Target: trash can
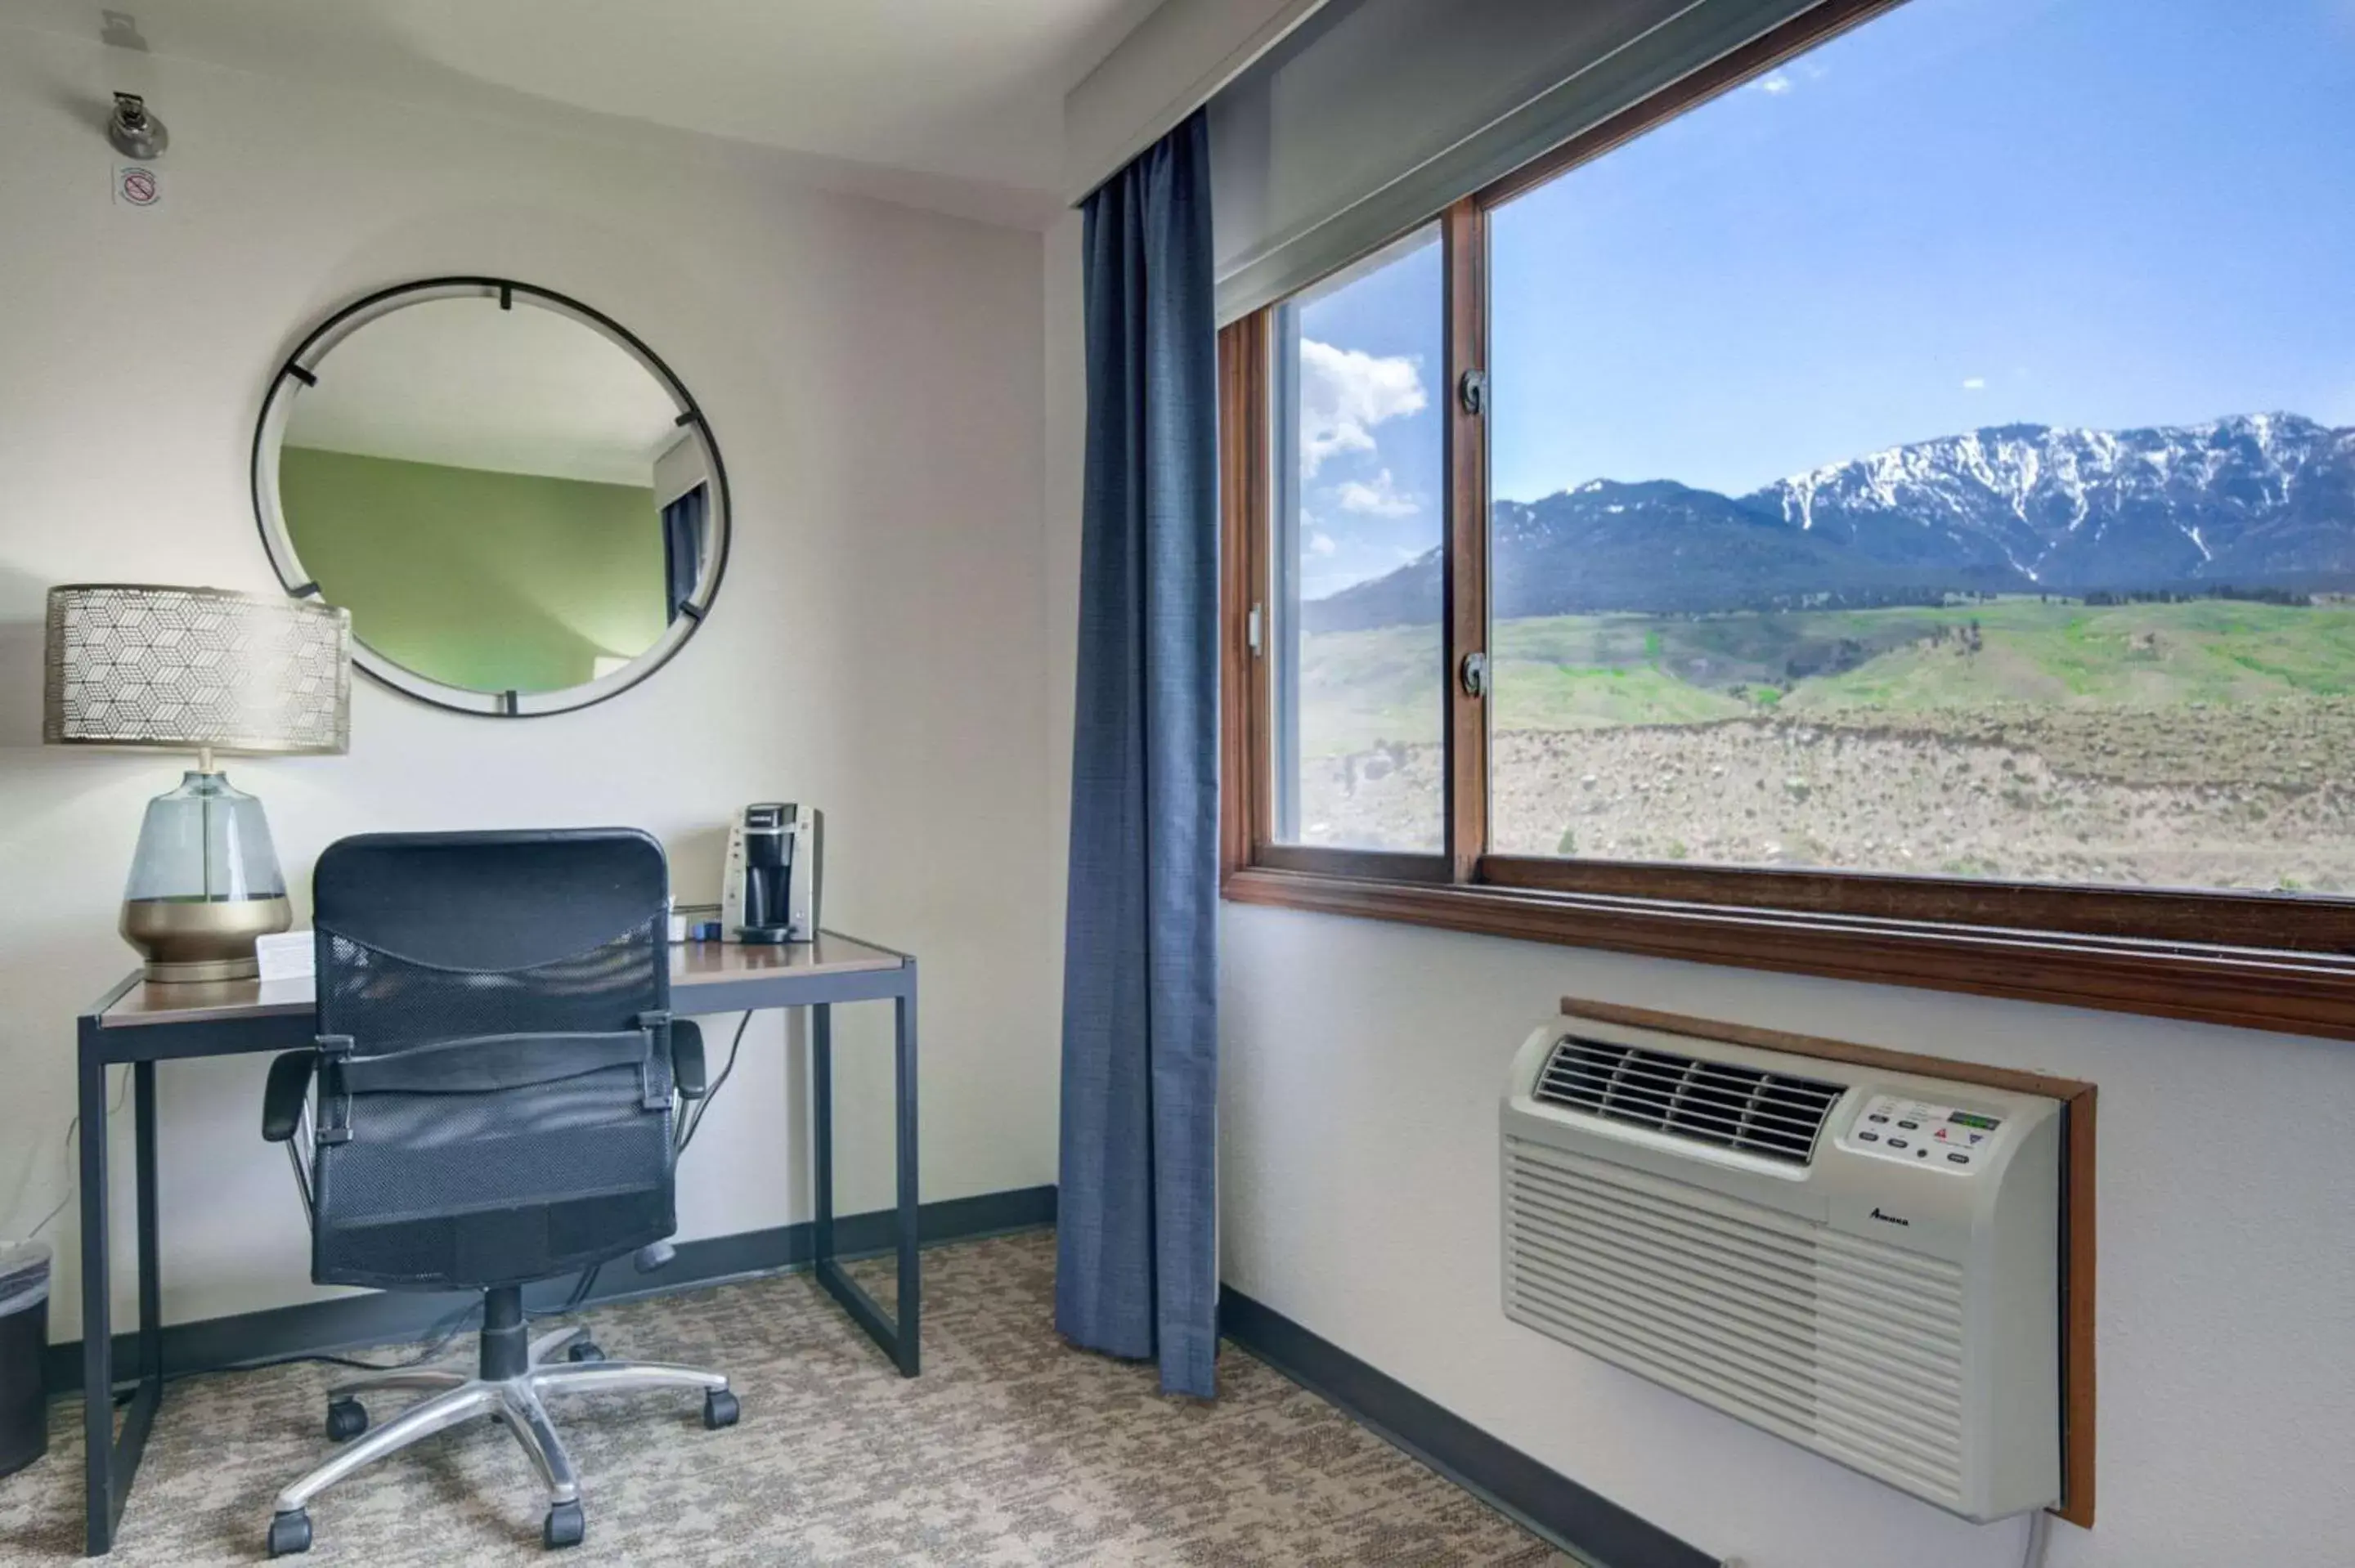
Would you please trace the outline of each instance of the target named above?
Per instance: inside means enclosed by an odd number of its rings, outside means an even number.
[[[48,1415],[42,1368],[47,1346],[51,1251],[45,1243],[0,1243],[0,1477],[5,1477],[42,1457],[48,1447]]]

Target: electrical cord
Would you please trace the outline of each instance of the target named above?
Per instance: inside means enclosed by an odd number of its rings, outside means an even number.
[[[2019,1568],[2042,1568],[2049,1541],[2051,1515],[2040,1508],[2030,1515]]]
[[[593,1287],[603,1265],[600,1263],[584,1270],[566,1301],[559,1307],[540,1311],[527,1311],[527,1318],[559,1317],[569,1315],[580,1308]]]
[[[721,1072],[710,1084],[695,1107],[692,1117],[679,1145],[678,1152],[683,1154],[693,1140],[719,1090],[730,1078],[736,1065],[741,1045],[752,1014],[751,1010],[746,1010],[733,1033],[728,1056]]]
[[[71,1165],[75,1142],[80,1130],[80,1118],[78,1112],[69,1119],[64,1140],[64,1156],[69,1172],[68,1190],[54,1207],[27,1233],[27,1239],[36,1237],[65,1210],[74,1197],[74,1186],[71,1176]],[[109,1117],[119,1112],[127,1095],[132,1075],[126,1068],[119,1078],[115,1095],[107,1110]]]
[[[347,1368],[369,1373],[406,1371],[424,1366],[441,1358],[451,1343],[470,1329],[483,1309],[479,1301],[464,1306],[430,1327],[421,1348],[410,1355],[386,1363],[332,1352],[298,1352],[218,1368],[191,1369],[165,1375],[168,1383],[211,1372],[247,1372],[294,1364],[315,1363]],[[567,1316],[579,1309],[592,1288],[602,1268],[602,1263],[584,1270],[566,1300],[556,1308],[527,1311],[527,1319]],[[135,1396],[135,1390],[116,1396],[118,1405]]]
[[[73,1192],[69,1190],[46,1215],[27,1233],[27,1240],[37,1237],[42,1231],[59,1215],[72,1200]]]
[[[712,1081],[686,1120],[676,1151],[683,1155],[691,1144],[710,1106],[732,1073],[737,1062],[739,1050],[752,1014],[751,1010],[746,1010],[734,1033],[726,1062],[720,1074]]]
[[[164,1381],[168,1383],[216,1373],[249,1372],[296,1364],[314,1363],[343,1367],[370,1373],[399,1372],[421,1367],[440,1358],[450,1344],[467,1330],[482,1309],[479,1302],[469,1304],[444,1317],[429,1329],[425,1344],[412,1355],[389,1362],[378,1362],[332,1352],[298,1352],[219,1367],[186,1369],[165,1374]],[[116,1393],[114,1402],[119,1407],[136,1396],[136,1389]]]

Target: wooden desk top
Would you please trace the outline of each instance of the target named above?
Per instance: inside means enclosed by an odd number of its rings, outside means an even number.
[[[761,946],[698,942],[671,945],[671,976],[675,1012],[689,1015],[694,1010],[695,988],[783,974],[804,976],[895,969],[907,961],[901,954],[832,932],[822,932],[815,943]],[[137,980],[106,1008],[100,1022],[107,1028],[308,1013],[315,1003],[310,978],[276,981],[242,980],[161,984]]]

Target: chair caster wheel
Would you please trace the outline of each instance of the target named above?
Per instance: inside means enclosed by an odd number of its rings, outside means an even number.
[[[345,1398],[331,1402],[327,1413],[325,1429],[330,1441],[341,1443],[360,1436],[368,1428],[368,1417],[364,1406],[356,1399]]]
[[[708,1430],[718,1430],[736,1425],[740,1417],[740,1405],[736,1395],[727,1390],[707,1391],[703,1413],[703,1423]]]
[[[269,1556],[272,1558],[308,1552],[312,1544],[312,1526],[306,1510],[296,1510],[274,1514],[269,1528],[267,1544]]]
[[[602,1362],[607,1359],[602,1349],[591,1341],[582,1340],[574,1343],[569,1347],[567,1352],[568,1360],[574,1363],[586,1363]]]
[[[585,1515],[580,1500],[553,1504],[547,1514],[543,1531],[543,1547],[552,1550],[579,1545],[585,1536]]]

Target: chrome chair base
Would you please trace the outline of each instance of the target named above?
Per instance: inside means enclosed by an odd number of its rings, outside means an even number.
[[[549,1491],[549,1510],[543,1540],[549,1548],[579,1543],[583,1529],[579,1478],[543,1404],[544,1395],[674,1389],[699,1390],[705,1396],[704,1424],[712,1430],[736,1424],[739,1406],[724,1374],[663,1363],[605,1360],[587,1341],[588,1329],[578,1326],[546,1334],[530,1343],[527,1371],[509,1380],[486,1380],[441,1369],[406,1369],[371,1374],[330,1388],[328,1434],[349,1446],[278,1493],[269,1540],[272,1557],[306,1551],[312,1541],[306,1504],[317,1494],[374,1462],[453,1426],[485,1415],[500,1421],[526,1451]],[[389,1391],[428,1391],[429,1396],[371,1430],[359,1396]]]

